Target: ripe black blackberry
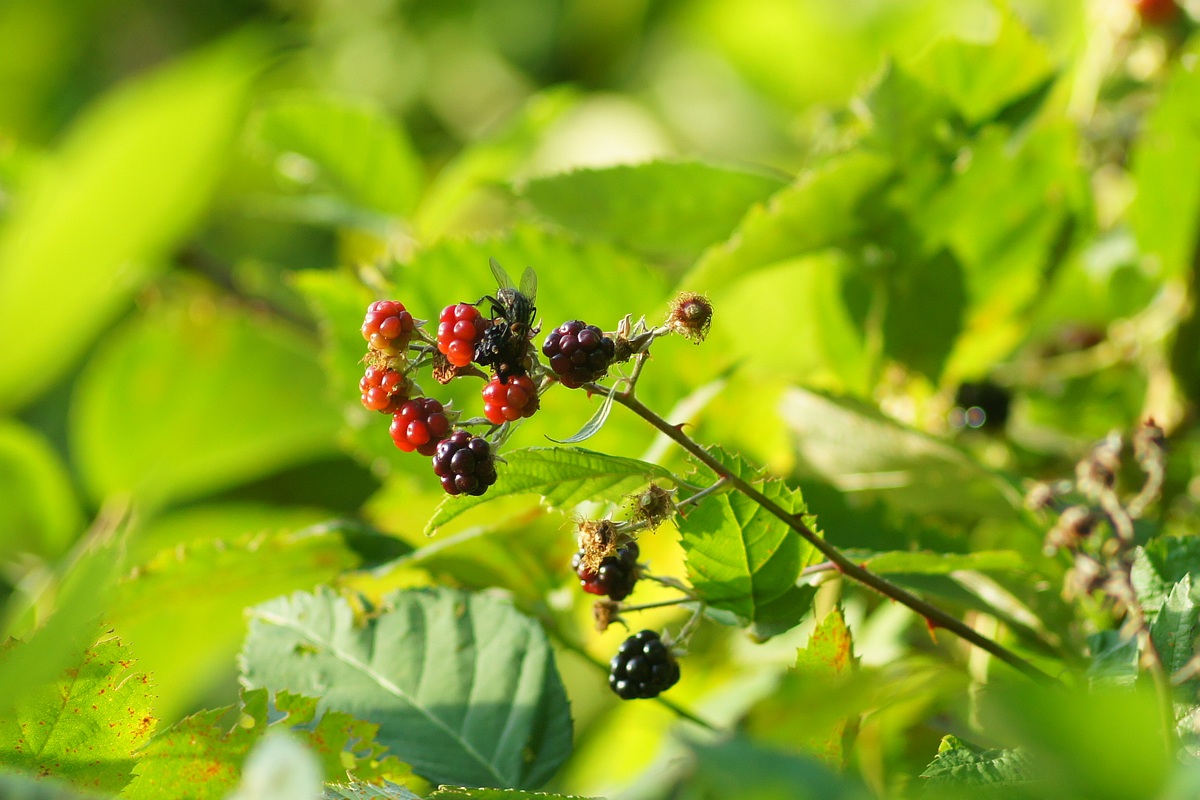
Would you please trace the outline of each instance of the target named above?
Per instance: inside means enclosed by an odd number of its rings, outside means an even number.
[[[630,542],[619,548],[615,555],[605,557],[595,573],[583,566],[584,552],[579,552],[573,557],[572,566],[575,570],[585,591],[597,595],[606,595],[612,600],[617,601],[622,600],[631,593],[639,577],[637,562],[639,555],[639,548],[636,542]]]
[[[609,686],[622,699],[652,698],[676,684],[680,677],[680,669],[672,654],[655,631],[643,630],[624,641],[610,663]]]
[[[542,348],[543,354],[548,358],[550,367],[564,386],[575,388],[604,377],[613,359],[616,344],[597,327],[578,320],[573,320],[564,323],[550,332]]]
[[[496,482],[497,475],[489,443],[484,438],[472,436],[468,431],[458,430],[438,444],[432,459],[434,471],[439,477],[444,491],[452,495],[466,494],[477,496],[484,494],[487,488]]]

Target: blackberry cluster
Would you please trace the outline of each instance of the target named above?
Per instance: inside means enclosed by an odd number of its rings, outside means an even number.
[[[528,375],[512,375],[505,383],[498,374],[492,378],[482,391],[482,397],[484,401],[484,414],[490,422],[497,425],[531,416],[540,408],[536,385]]]
[[[572,561],[572,566],[579,578],[583,589],[590,594],[606,595],[612,600],[621,601],[631,593],[639,577],[637,562],[640,553],[636,542],[630,542],[619,548],[615,555],[605,557],[596,571],[592,572],[582,565],[584,552],[577,552]]]
[[[490,323],[475,306],[463,303],[444,307],[440,314],[437,337],[437,348],[454,367],[464,367],[470,364],[474,357],[476,345],[481,341]]]
[[[677,683],[680,677],[680,668],[672,655],[655,631],[643,630],[624,641],[610,663],[609,686],[621,699],[653,698]]]
[[[484,438],[473,436],[465,430],[458,430],[438,444],[433,456],[433,470],[439,477],[444,491],[452,495],[464,494],[478,496],[483,494],[489,486],[495,483],[497,475],[489,443]]]
[[[573,320],[564,323],[550,332],[542,347],[542,353],[547,357],[550,367],[564,386],[575,388],[604,377],[613,359],[616,344],[597,327],[578,320]]]
[[[407,399],[412,387],[411,383],[403,373],[389,367],[368,366],[359,384],[362,404],[365,408],[387,414],[395,414]]]
[[[392,356],[401,355],[408,344],[415,326],[415,320],[402,303],[392,300],[379,300],[369,306],[363,323],[360,330],[372,350]]]
[[[403,403],[393,416],[389,431],[395,445],[404,452],[411,452],[415,451],[424,456],[432,456],[436,451],[438,443],[446,437],[450,428],[450,423],[442,405],[437,399],[423,397],[413,399]]]

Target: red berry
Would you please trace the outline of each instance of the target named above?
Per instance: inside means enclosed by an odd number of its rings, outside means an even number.
[[[484,402],[484,413],[488,420],[497,425],[533,415],[539,409],[539,401],[536,385],[528,375],[515,375],[508,378],[507,382],[502,382],[499,376],[494,376],[481,392]]]
[[[415,398],[402,404],[394,414],[389,432],[396,446],[404,452],[417,452],[422,455],[433,456],[440,441],[446,437],[450,428],[449,420],[441,403],[434,398]]]
[[[474,355],[475,345],[483,335],[489,324],[476,307],[463,303],[444,307],[439,317],[439,322],[437,338],[438,349],[454,367],[464,367],[471,363]]]
[[[603,377],[614,356],[615,344],[611,338],[604,336],[598,327],[575,320],[564,323],[550,332],[541,350],[549,360],[549,365],[564,386],[576,388]]]
[[[389,414],[394,414],[406,399],[412,385],[405,375],[393,369],[369,366],[360,382],[361,402],[367,409]]]
[[[605,557],[595,573],[582,566],[583,553],[579,552],[573,557],[572,565],[580,579],[582,588],[587,592],[599,595],[607,595],[611,600],[621,601],[631,593],[639,577],[637,562],[639,555],[639,549],[636,542],[630,542],[620,547],[615,555]]]
[[[391,300],[380,300],[369,305],[361,330],[371,349],[395,356],[401,354],[408,343],[415,325],[413,317],[400,302]]]
[[[432,460],[434,471],[439,477],[444,491],[452,495],[466,494],[477,496],[484,494],[487,488],[496,482],[497,475],[489,444],[484,438],[472,436],[468,431],[460,430],[438,443]]]

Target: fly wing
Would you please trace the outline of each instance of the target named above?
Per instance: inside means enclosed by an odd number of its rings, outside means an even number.
[[[500,289],[504,289],[515,290],[516,288],[512,280],[508,274],[495,258],[490,258],[490,264],[491,270]]]
[[[537,277],[536,273],[532,267],[527,266],[522,274],[520,286],[520,292],[532,303],[535,301],[537,289]]]

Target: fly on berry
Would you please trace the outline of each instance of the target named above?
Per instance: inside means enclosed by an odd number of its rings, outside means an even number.
[[[498,285],[495,296],[486,296],[478,302],[489,301],[492,312],[491,325],[476,345],[474,360],[481,365],[494,367],[502,383],[506,383],[510,376],[527,374],[525,364],[530,341],[537,331],[533,326],[536,309],[535,303],[537,278],[533,268],[525,267],[518,290],[507,273],[495,259],[490,259],[490,265]]]

